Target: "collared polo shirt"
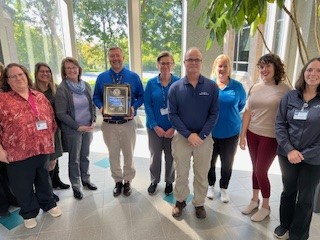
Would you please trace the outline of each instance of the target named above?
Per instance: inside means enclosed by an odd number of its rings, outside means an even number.
[[[191,85],[186,76],[171,85],[168,95],[168,104],[169,118],[174,128],[182,135],[187,138],[188,138],[191,133],[197,133],[204,140],[211,132],[218,119],[219,106],[218,93],[219,95],[218,88],[215,82],[200,75],[199,80],[195,88]]]

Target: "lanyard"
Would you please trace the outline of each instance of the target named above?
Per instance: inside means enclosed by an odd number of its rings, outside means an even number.
[[[28,103],[29,103],[31,108],[34,115],[36,116],[37,120],[39,120],[39,113],[35,103],[35,99],[32,93],[30,92],[29,91]]]
[[[120,84],[122,80],[122,75],[118,74],[112,74],[111,78],[112,76],[112,82],[116,84]]]

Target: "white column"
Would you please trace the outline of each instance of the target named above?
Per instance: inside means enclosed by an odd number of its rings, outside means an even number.
[[[127,0],[127,14],[128,18],[127,18],[129,33],[128,40],[129,38],[129,61],[130,69],[135,72],[141,77],[142,75],[142,64],[141,43],[141,33],[140,12],[140,0]]]

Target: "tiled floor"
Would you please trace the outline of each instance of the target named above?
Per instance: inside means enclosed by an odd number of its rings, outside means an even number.
[[[49,214],[40,212],[37,218],[38,226],[30,231],[21,225],[9,230],[0,224],[0,239],[52,239],[63,240],[67,239],[84,240],[88,239],[127,240],[195,240],[205,239],[220,240],[247,240],[274,239],[273,230],[279,223],[278,208],[282,184],[277,160],[275,160],[270,170],[270,176],[272,188],[271,205],[271,215],[261,223],[252,223],[249,216],[241,215],[240,209],[249,202],[251,195],[251,166],[247,151],[238,150],[234,165],[234,170],[229,189],[231,201],[227,204],[223,203],[217,197],[213,200],[206,199],[207,218],[202,220],[197,219],[194,214],[194,209],[190,201],[180,219],[174,219],[171,215],[173,196],[165,198],[164,189],[164,182],[160,183],[155,196],[149,196],[146,189],[150,183],[149,170],[149,154],[145,129],[138,129],[135,157],[136,176],[132,184],[134,193],[129,197],[120,196],[114,199],[112,192],[114,185],[106,159],[107,151],[102,139],[101,131],[95,132],[93,142],[91,146],[91,171],[92,181],[99,187],[97,191],[84,190],[84,197],[81,201],[74,199],[72,190],[61,190],[55,191],[61,200],[58,204],[63,212],[61,217],[54,219]],[[319,214],[314,214],[310,234],[310,239],[320,239],[320,218]],[[60,160],[61,171],[60,176],[64,181],[68,183],[67,170],[67,158],[65,154]],[[192,172],[190,172],[190,186],[192,189]]]

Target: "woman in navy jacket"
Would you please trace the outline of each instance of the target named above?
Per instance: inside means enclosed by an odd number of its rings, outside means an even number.
[[[283,188],[280,204],[280,224],[274,231],[275,236],[279,238],[284,238],[289,234],[290,240],[301,240],[308,239],[310,225],[313,209],[313,202],[315,189],[320,179],[320,126],[319,122],[320,116],[320,58],[314,58],[305,65],[302,70],[300,76],[295,85],[296,90],[290,91],[282,98],[276,120],[276,137],[279,145],[278,150],[279,161],[282,174]]]

